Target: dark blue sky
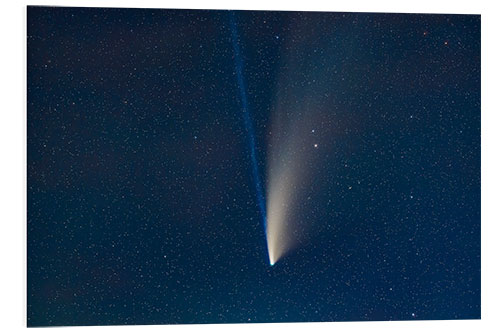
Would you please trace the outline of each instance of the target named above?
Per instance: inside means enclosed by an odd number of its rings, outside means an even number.
[[[287,84],[305,92],[295,98],[302,102],[320,91],[329,97],[321,103],[313,138],[303,141],[320,145],[310,166],[314,176],[308,185],[311,199],[298,202],[297,217],[306,225],[309,239],[270,268],[254,179],[248,128],[245,123],[228,11],[65,8],[28,7],[27,31],[28,225],[28,326],[79,325],[457,319],[480,319],[480,17],[471,15],[424,15],[280,12],[234,12],[247,101],[254,132],[257,165],[264,185],[271,120],[283,78],[292,70]],[[298,63],[286,62],[293,54]]]

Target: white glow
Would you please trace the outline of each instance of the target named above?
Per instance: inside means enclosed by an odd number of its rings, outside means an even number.
[[[309,173],[307,160],[309,160],[312,148],[306,146],[302,141],[303,135],[307,127],[290,124],[284,127],[280,126],[280,120],[275,118],[273,125],[277,133],[271,140],[269,150],[267,176],[268,174],[267,191],[267,228],[266,232],[269,257],[271,266],[297,245],[303,235],[297,232],[298,220],[297,208],[301,206],[302,197],[305,193],[304,186],[308,184]],[[309,149],[301,149],[306,147]]]
[[[291,198],[293,183],[292,169],[284,169],[282,170],[270,169],[270,182],[268,194],[267,225],[267,240],[270,264],[273,265],[279,260],[279,258],[289,250],[293,244],[293,240],[289,238],[287,226],[290,210],[288,209],[291,202]]]
[[[320,54],[338,54],[333,50],[323,49],[322,52],[314,52],[315,47],[308,36],[314,36],[318,30],[318,23],[297,18],[290,24],[293,28],[285,42],[290,44],[282,58],[283,64],[275,91],[272,113],[270,138],[269,140],[266,190],[267,228],[267,240],[269,259],[272,265],[298,245],[304,243],[311,221],[304,220],[310,215],[304,209],[307,199],[313,195],[313,184],[317,179],[314,161],[319,158],[328,146],[324,139],[332,137],[325,132],[328,128],[323,121],[332,117],[331,109],[335,102],[334,86],[341,80],[327,71],[337,65],[335,57],[325,57]],[[327,46],[333,48],[332,44]]]

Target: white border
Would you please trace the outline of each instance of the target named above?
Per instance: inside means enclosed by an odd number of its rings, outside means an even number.
[[[312,330],[320,332],[368,330],[372,332],[412,332],[445,330],[454,332],[493,331],[494,326],[500,331],[497,317],[499,293],[498,256],[500,253],[497,240],[500,220],[495,208],[500,199],[494,195],[499,185],[498,172],[500,168],[499,158],[498,113],[500,109],[495,97],[500,86],[496,84],[499,74],[497,62],[500,57],[498,49],[499,18],[495,1],[441,1],[431,0],[407,1],[365,0],[333,1],[297,0],[281,1],[260,0],[244,1],[213,0],[207,1],[181,0],[160,1],[144,0],[117,0],[53,1],[21,1],[7,5],[3,3],[0,12],[2,55],[2,79],[1,92],[3,108],[0,112],[1,116],[2,176],[2,209],[1,230],[2,262],[0,326],[9,332],[25,328],[26,286],[25,256],[26,236],[26,89],[25,47],[26,25],[26,5],[43,5],[101,7],[170,8],[229,9],[286,10],[368,12],[416,13],[441,13],[482,14],[482,28],[482,234],[482,320],[466,321],[373,322],[280,324],[132,326],[106,327],[44,328],[43,331],[107,331],[151,331],[188,332],[197,331],[218,332],[263,330],[268,331],[295,331]]]

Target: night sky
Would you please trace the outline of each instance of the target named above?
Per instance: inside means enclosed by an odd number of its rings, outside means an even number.
[[[334,321],[461,319],[480,319],[480,16],[240,11],[220,11],[27,7],[27,310],[28,326]],[[302,235],[300,243],[270,267],[266,243],[265,210],[271,142],[276,134],[271,125],[275,116],[294,119],[303,132],[292,147],[292,156],[300,152],[308,176],[297,175],[301,195],[293,205],[296,233]]]

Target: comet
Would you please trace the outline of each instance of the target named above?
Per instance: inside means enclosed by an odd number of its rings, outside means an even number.
[[[332,103],[331,90],[334,83],[328,69],[333,67],[335,59],[320,56],[310,44],[312,40],[304,32],[315,34],[318,28],[305,21],[292,24],[297,30],[297,35],[289,39],[292,43],[282,58],[285,63],[279,76],[272,105],[271,130],[268,142],[265,195],[259,171],[256,140],[244,78],[244,67],[241,50],[241,44],[235,12],[230,10],[229,17],[232,43],[234,54],[234,63],[245,128],[247,133],[250,158],[257,202],[265,235],[269,264],[273,266],[288,253],[299,245],[304,244],[307,237],[307,230],[312,224],[303,208],[305,201],[312,197],[313,182],[319,179],[314,173],[314,162],[325,148],[318,140],[322,137],[321,131],[316,129],[325,117],[329,118],[329,107]]]

